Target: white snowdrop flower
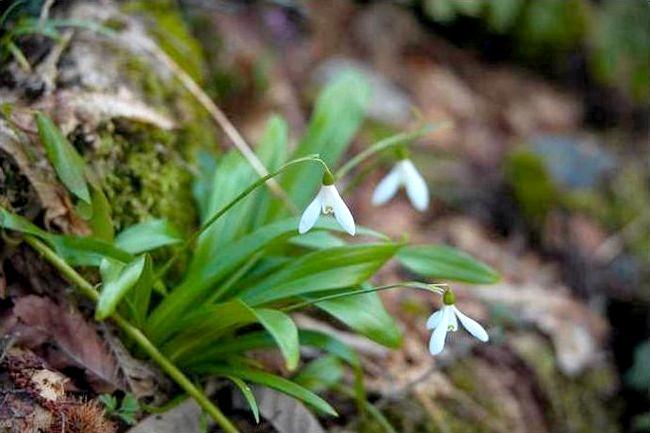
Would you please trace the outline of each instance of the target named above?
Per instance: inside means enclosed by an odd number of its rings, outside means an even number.
[[[443,351],[447,332],[450,331],[455,332],[458,328],[458,320],[462,324],[465,329],[472,335],[483,342],[487,342],[489,338],[487,333],[483,327],[477,322],[464,314],[454,305],[455,301],[455,296],[452,291],[448,290],[443,294],[443,302],[444,306],[430,316],[426,323],[427,329],[434,329],[429,344],[429,350],[432,355],[437,355]]]
[[[377,186],[373,194],[372,200],[372,204],[377,206],[384,204],[394,197],[400,187],[403,186],[414,208],[421,212],[425,211],[428,207],[429,201],[429,193],[427,184],[410,159],[405,157],[396,163],[392,170],[384,177]]]
[[[308,206],[303,213],[300,220],[298,229],[300,234],[306,233],[313,227],[321,213],[326,214],[333,214],[342,228],[351,235],[355,235],[355,223],[352,214],[341,197],[334,183],[334,178],[331,174],[326,172],[323,177],[321,188],[314,199]]]

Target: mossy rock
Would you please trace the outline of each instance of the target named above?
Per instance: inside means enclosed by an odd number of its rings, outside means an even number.
[[[217,149],[217,131],[207,112],[170,72],[152,60],[133,52],[127,47],[112,46],[110,51],[120,82],[138,96],[145,104],[175,121],[176,127],[172,130],[167,130],[128,119],[114,119],[104,123],[94,132],[93,146],[77,145],[94,172],[99,176],[108,199],[112,206],[114,224],[117,231],[140,221],[154,217],[166,218],[183,231],[187,232],[196,226],[196,215],[191,189],[191,184],[195,155],[199,149]],[[130,1],[121,6],[129,14],[141,12],[148,32],[164,51],[199,83],[203,81],[205,66],[202,50],[185,25],[180,12],[172,1]],[[111,22],[111,28],[120,28],[120,23]]]

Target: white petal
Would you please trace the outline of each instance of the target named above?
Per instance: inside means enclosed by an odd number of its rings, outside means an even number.
[[[355,235],[355,223],[352,214],[340,196],[335,186],[333,184],[328,186],[323,186],[323,190],[327,189],[328,199],[331,200],[330,204],[334,211],[334,216],[343,229],[351,235]]]
[[[426,323],[426,328],[431,330],[437,328],[440,323],[443,313],[442,315],[443,311],[442,309],[433,313],[428,319]]]
[[[299,224],[298,230],[300,234],[303,234],[310,230],[313,227],[321,213],[321,201],[322,203],[321,193],[319,192],[318,194],[305,210],[302,215]]]
[[[376,206],[381,205],[389,201],[396,193],[402,181],[402,174],[398,167],[395,167],[383,178],[377,186],[373,194],[372,200],[372,204]]]
[[[453,331],[455,331],[454,332],[458,330],[458,321],[454,310],[450,311],[450,315],[448,323],[448,330]]]
[[[487,342],[489,339],[487,332],[485,330],[479,323],[465,315],[461,312],[454,306],[452,306],[456,315],[462,324],[469,333],[478,339],[483,342]]]
[[[438,355],[444,349],[444,345],[446,337],[448,325],[449,315],[454,313],[446,305],[442,310],[442,318],[439,324],[435,329],[431,337],[429,345],[429,350],[432,355]]]
[[[400,162],[402,166],[405,187],[408,196],[412,204],[418,211],[423,212],[428,208],[429,200],[429,193],[427,185],[424,179],[410,160],[404,160]]]

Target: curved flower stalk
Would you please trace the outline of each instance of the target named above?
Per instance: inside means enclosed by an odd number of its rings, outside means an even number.
[[[455,306],[455,294],[449,289],[443,293],[443,302],[444,306],[430,316],[426,323],[427,329],[432,329],[433,331],[430,341],[429,350],[432,355],[437,355],[443,351],[446,337],[448,331],[455,332],[458,328],[458,320],[468,332],[476,338],[483,342],[487,342],[489,339],[488,335],[484,328],[477,322],[464,314]]]
[[[340,195],[334,183],[334,176],[327,170],[323,177],[321,188],[312,202],[306,208],[301,217],[298,230],[301,235],[308,232],[315,224],[321,214],[334,214],[337,221],[345,231],[354,236],[356,231],[354,219],[350,211]]]
[[[392,169],[377,186],[372,197],[372,204],[377,206],[384,204],[394,197],[400,187],[403,186],[414,208],[421,212],[425,211],[428,207],[429,201],[429,193],[427,185],[425,181],[412,162],[403,151],[401,155],[401,158]]]

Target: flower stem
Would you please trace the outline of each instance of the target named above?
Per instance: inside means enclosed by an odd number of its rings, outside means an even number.
[[[286,163],[276,170],[261,177],[253,183],[232,200],[224,206],[207,220],[204,224],[187,239],[181,247],[177,249],[169,260],[163,265],[158,273],[158,277],[162,278],[184,251],[191,246],[193,242],[213,224],[229,210],[238,203],[255,190],[266,183],[266,181],[278,175],[288,168],[294,165],[306,162],[315,162],[320,163],[328,172],[329,170],[326,163],[317,155],[311,155],[295,159]]]
[[[420,137],[435,130],[448,125],[448,122],[444,122],[434,125],[427,125],[415,131],[409,132],[405,132],[397,134],[379,141],[361,152],[352,158],[337,170],[336,174],[336,178],[339,179],[346,175],[352,169],[370,157],[388,148],[396,146],[406,141],[412,140]]]
[[[341,298],[363,294],[376,292],[401,287],[420,289],[440,294],[444,293],[442,287],[446,287],[446,284],[429,284],[413,281],[407,281],[393,284],[375,287],[368,289],[356,290],[333,294],[302,302],[283,308],[283,312],[290,312],[321,302]]]
[[[213,402],[193,383],[170,361],[156,348],[142,332],[116,312],[111,317],[115,324],[119,327],[137,343],[173,380],[205,410],[226,433],[238,433],[237,429]],[[25,239],[28,244],[37,251],[86,297],[95,302],[100,298],[94,287],[45,244],[31,235],[26,235]]]

